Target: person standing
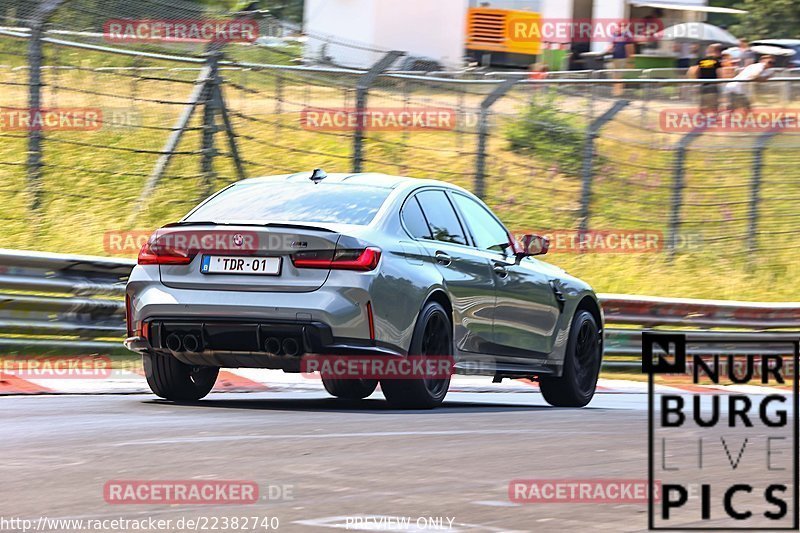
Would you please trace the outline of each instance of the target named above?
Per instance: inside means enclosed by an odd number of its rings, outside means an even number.
[[[726,85],[724,92],[729,100],[729,109],[732,113],[738,110],[742,110],[749,113],[751,110],[751,103],[748,94],[748,90],[746,81],[763,81],[774,75],[775,58],[770,55],[764,55],[758,63],[751,64],[734,77],[732,82]]]
[[[709,80],[715,80],[721,78],[722,71],[721,54],[723,48],[721,44],[712,44],[707,47],[706,55],[698,60],[697,64],[692,67],[688,74],[690,78]],[[716,113],[719,108],[719,97],[720,93],[719,88],[716,83],[702,83],[700,89],[700,112]]]
[[[689,69],[697,59],[697,55],[696,44],[676,42],[673,45],[673,50],[678,57],[676,68],[683,70]]]
[[[612,57],[612,68],[618,72],[614,72],[614,79],[621,79],[623,74],[621,70],[632,68],[632,59],[635,53],[635,43],[633,37],[630,32],[619,28],[613,34],[613,39],[607,48],[606,53],[611,53]],[[614,84],[614,96],[622,96],[624,91],[624,84]]]
[[[736,75],[737,69],[737,62],[738,60],[733,57],[732,54],[726,51],[722,53],[721,62],[720,78],[732,78]]]
[[[750,47],[748,42],[742,38],[739,42],[740,55],[739,56],[739,67],[744,68],[749,66],[755,63],[756,59],[756,55]]]

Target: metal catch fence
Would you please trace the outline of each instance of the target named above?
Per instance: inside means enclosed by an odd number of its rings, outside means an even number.
[[[2,247],[133,257],[144,234],[187,213],[206,194],[241,178],[322,168],[329,172],[381,172],[447,180],[477,192],[515,233],[534,232],[565,236],[565,249],[554,248],[553,261],[582,276],[601,268],[606,290],[632,292],[614,272],[661,269],[669,282],[686,283],[685,271],[707,277],[717,296],[736,299],[741,284],[774,286],[776,299],[795,299],[791,285],[773,282],[786,272],[794,272],[800,216],[794,206],[800,198],[797,116],[800,82],[797,71],[780,71],[769,81],[745,84],[753,105],[785,114],[795,127],[755,125],[754,132],[697,124],[701,83],[674,69],[551,72],[545,77],[478,71],[412,73],[400,71],[403,55],[351,45],[379,59],[369,71],[298,63],[304,58],[303,42],[231,43],[214,47],[196,43],[111,42],[103,29],[109,18],[232,18],[236,14],[209,12],[194,2],[168,1],[117,2],[39,0],[10,10],[0,3],[0,140]],[[91,124],[32,128],[23,121],[33,109],[95,112]],[[265,35],[280,35],[272,20],[258,19]],[[644,249],[625,244],[643,237]],[[730,80],[715,82],[724,95]]]

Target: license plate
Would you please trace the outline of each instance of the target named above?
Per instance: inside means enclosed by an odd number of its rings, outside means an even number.
[[[203,260],[201,266],[201,273],[206,274],[235,274],[258,275],[268,275],[275,276],[280,275],[281,269],[281,257],[252,257],[230,256],[203,256]]]

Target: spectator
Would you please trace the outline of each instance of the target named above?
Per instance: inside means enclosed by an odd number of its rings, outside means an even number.
[[[546,79],[549,71],[548,66],[542,62],[536,62],[538,63],[531,64],[529,68],[530,72],[528,77],[532,80],[539,80]]]
[[[618,72],[614,72],[614,77],[619,80],[623,73],[618,71],[633,67],[632,60],[635,53],[635,43],[631,33],[618,29],[614,32],[612,41],[609,45],[605,53],[612,53],[612,68]],[[614,84],[614,96],[622,96],[624,89],[624,84]]]
[[[721,68],[719,74],[719,78],[732,78],[736,75],[737,67],[738,60],[734,58],[731,54],[727,52],[723,52],[721,59]]]
[[[739,42],[740,55],[739,58],[739,66],[743,68],[747,67],[755,63],[756,58],[756,54],[750,48],[749,44],[746,40],[742,39]]]
[[[680,69],[688,69],[694,62],[697,58],[697,45],[695,44],[675,42],[673,46],[673,50],[678,57],[676,68]]]
[[[770,55],[764,55],[758,63],[751,64],[734,77],[732,82],[726,85],[724,91],[729,100],[729,110],[732,112],[739,110],[750,112],[751,108],[751,103],[748,96],[747,81],[763,81],[774,75],[775,58]]]
[[[688,74],[690,78],[710,80],[715,80],[721,78],[721,70],[722,66],[721,59],[722,44],[712,44],[707,47],[706,55],[697,62],[690,70]],[[716,113],[719,108],[719,87],[714,83],[703,83],[700,89],[700,108],[701,112],[705,112]]]
[[[612,53],[612,67],[615,69],[621,69],[630,68],[631,64],[631,59],[635,53],[635,42],[631,34],[618,28],[613,34],[613,39],[607,48],[606,53]]]

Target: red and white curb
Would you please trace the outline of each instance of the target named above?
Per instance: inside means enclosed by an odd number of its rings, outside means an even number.
[[[4,373],[0,374],[0,396],[42,394],[126,394],[151,393],[142,373],[137,371],[114,371],[110,375],[94,378],[80,378],[22,377]],[[324,388],[319,378],[287,373],[277,370],[255,369],[232,369],[221,371],[213,392],[322,392]],[[491,393],[538,393],[538,384],[527,379],[507,380],[497,384],[491,382],[491,378],[486,376],[457,376],[452,377],[450,392]],[[710,386],[685,385],[655,385],[657,393],[719,393],[770,394],[775,392],[775,388],[750,385]],[[597,388],[597,394],[647,394],[648,384],[644,382],[600,378]],[[780,387],[789,393],[791,387]]]

